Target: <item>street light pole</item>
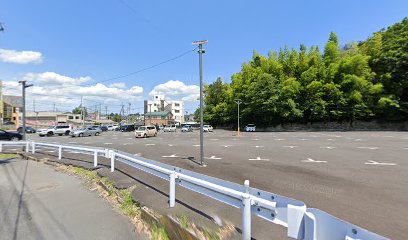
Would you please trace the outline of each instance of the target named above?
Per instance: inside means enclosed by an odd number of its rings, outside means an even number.
[[[242,103],[241,99],[235,99],[236,102],[238,106],[238,123],[237,132],[237,136],[241,135],[240,134],[240,104]]]
[[[149,105],[149,125],[151,125],[151,106],[152,104],[151,103],[147,105]]]
[[[22,84],[22,99],[23,101],[22,106],[23,110],[22,108],[23,116],[22,114],[23,130],[22,128],[23,134],[23,140],[26,140],[26,106],[25,108],[26,102],[26,93],[25,95],[26,88],[33,86],[33,84],[31,84],[27,85],[25,80],[23,80],[18,82]]]
[[[191,44],[196,45],[200,46],[199,47],[198,54],[199,52],[199,64],[200,84],[200,161],[202,166],[203,164],[204,155],[204,151],[203,144],[204,146],[203,139],[203,81],[202,62],[202,54],[205,53],[205,50],[203,50],[202,45],[208,43],[208,40],[203,40],[201,41],[196,41]]]

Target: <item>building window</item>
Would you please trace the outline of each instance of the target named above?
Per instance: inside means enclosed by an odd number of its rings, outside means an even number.
[[[180,110],[175,110],[175,113],[180,113]]]
[[[74,117],[72,116],[68,116],[68,119],[74,119]]]
[[[175,103],[175,106],[178,107],[181,105],[179,103]]]
[[[154,103],[154,106],[156,106],[156,103]]]

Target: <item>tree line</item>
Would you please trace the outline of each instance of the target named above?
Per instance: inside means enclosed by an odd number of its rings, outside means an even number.
[[[308,123],[313,122],[366,120],[393,121],[404,121],[408,119],[408,17],[399,22],[374,34],[364,41],[358,43],[354,42],[341,46],[336,33],[332,32],[322,51],[318,46],[313,46],[308,49],[305,45],[301,44],[299,50],[283,47],[278,52],[270,51],[266,57],[254,51],[252,59],[242,65],[241,71],[233,75],[230,83],[225,82],[220,78],[205,87],[204,110],[204,120],[212,125],[219,126],[237,125],[237,108],[236,99],[241,99],[240,112],[242,124],[253,123],[259,126],[270,126],[289,123]]]

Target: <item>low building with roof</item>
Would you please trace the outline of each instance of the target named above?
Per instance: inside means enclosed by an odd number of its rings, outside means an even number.
[[[176,122],[173,120],[173,116],[172,112],[168,111],[157,111],[155,112],[150,112],[145,114],[144,116],[145,121],[145,125],[166,125],[173,124]]]
[[[21,96],[3,95],[2,98],[2,120],[3,124],[6,123],[14,123],[15,127],[18,127],[19,125],[20,112],[22,108],[22,98]]]

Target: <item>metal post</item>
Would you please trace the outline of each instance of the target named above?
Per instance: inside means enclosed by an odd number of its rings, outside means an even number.
[[[95,149],[94,154],[94,167],[97,167],[98,163],[98,158],[97,160],[98,156],[97,153],[98,155],[98,153]]]
[[[62,158],[62,146],[59,146],[59,154],[58,159],[61,160]]]
[[[203,41],[198,41],[191,43],[194,45],[198,45],[199,47],[198,54],[199,52],[199,65],[200,85],[200,159],[201,165],[203,165],[204,153],[204,149],[203,144],[204,146],[203,139],[203,80],[202,61],[202,54],[205,53],[205,50],[203,50],[202,45],[208,43],[208,40],[201,40]]]
[[[23,139],[25,142],[26,138],[26,107],[25,109],[26,101],[26,93],[25,95],[26,88],[33,86],[32,84],[27,85],[25,80],[23,80],[18,82],[22,84],[22,114],[23,130],[22,128],[23,134]]]
[[[25,152],[29,152],[29,142],[27,142],[26,145]]]
[[[238,106],[238,121],[237,134],[239,137],[240,133],[240,104],[242,103],[241,99],[235,99],[236,102]]]
[[[243,206],[242,211],[242,239],[245,240],[250,240],[251,238],[251,200],[249,194],[249,180],[245,180],[244,184],[245,190],[245,191],[248,195],[243,198],[242,201]]]
[[[111,151],[111,172],[114,172],[115,165],[114,167],[115,161],[115,152],[113,151]]]
[[[176,175],[174,172],[170,174],[170,180],[169,197],[169,207],[174,207],[175,205],[175,186],[176,188],[175,183]]]
[[[35,142],[32,142],[32,146],[31,153],[34,154],[35,152]]]

